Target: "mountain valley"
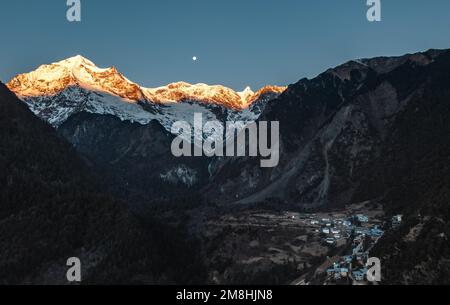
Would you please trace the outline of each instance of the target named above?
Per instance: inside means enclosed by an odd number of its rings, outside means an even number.
[[[383,260],[383,283],[450,283],[450,248],[448,243],[450,216],[450,123],[450,50],[430,50],[403,56],[353,60],[328,70],[312,79],[303,79],[287,87],[266,86],[255,93],[249,88],[239,93],[223,86],[193,85],[181,82],[154,89],[144,88],[128,80],[114,68],[102,69],[80,56],[39,67],[36,71],[19,75],[2,88],[1,105],[7,109],[1,121],[4,125],[0,158],[3,186],[2,228],[25,227],[25,220],[41,214],[43,224],[35,224],[34,238],[46,245],[55,241],[56,236],[48,237],[48,226],[57,225],[66,239],[79,241],[62,249],[54,248],[54,262],[36,258],[30,264],[40,268],[18,278],[3,280],[15,282],[37,281],[37,270],[45,270],[51,283],[55,262],[71,251],[81,251],[93,261],[92,270],[115,259],[111,253],[140,244],[130,257],[124,252],[124,261],[139,259],[143,265],[124,266],[127,275],[140,268],[147,271],[137,277],[143,281],[170,282],[177,278],[171,268],[153,272],[155,266],[146,260],[154,254],[157,260],[174,249],[192,249],[186,257],[193,258],[191,264],[177,256],[172,257],[193,281],[221,284],[239,283],[288,284],[300,278],[305,282],[321,283],[323,275],[316,272],[328,259],[346,251],[352,240],[330,245],[311,221],[330,217],[346,219],[361,213],[371,215],[386,233],[373,247],[370,252]],[[171,133],[171,125],[178,120],[192,121],[195,113],[201,113],[209,120],[242,122],[242,130],[252,121],[278,121],[280,125],[280,164],[273,168],[260,168],[260,157],[173,157],[170,144],[177,135]],[[41,186],[27,192],[47,191],[28,204],[29,198],[15,198],[18,189],[36,183]],[[8,251],[3,251],[0,272],[18,268]],[[83,237],[108,235],[118,248],[111,248],[92,237],[92,243],[85,244]],[[102,229],[98,234],[88,230],[79,237],[74,231],[79,222]],[[19,247],[25,260],[29,251],[43,251],[38,244],[28,241]],[[392,229],[389,224],[394,215],[402,215],[404,220],[398,228]],[[1,243],[12,247],[13,240],[24,237],[13,235]],[[161,232],[167,232],[167,245],[155,237]],[[99,271],[97,281],[110,273],[99,267]],[[131,279],[111,276],[111,281],[127,281]],[[26,148],[17,157],[18,143]],[[151,253],[152,244],[158,245],[157,254]],[[13,159],[15,168],[5,168]],[[102,219],[102,213],[112,218]]]

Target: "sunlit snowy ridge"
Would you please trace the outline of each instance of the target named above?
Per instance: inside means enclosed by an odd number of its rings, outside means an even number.
[[[122,120],[145,125],[155,119],[170,132],[173,123],[180,120],[192,122],[195,113],[202,113],[206,121],[217,120],[221,122],[228,121],[241,121],[245,123],[254,121],[258,118],[268,101],[274,99],[284,91],[287,87],[267,86],[255,92],[248,87],[243,92],[237,92],[229,88],[219,85],[191,84],[184,82],[179,82],[156,88],[144,88],[126,78],[114,67],[103,69],[98,67],[91,61],[79,55],[48,65],[42,65],[34,71],[16,76],[7,85],[34,113],[57,128],[76,113],[83,112],[98,114],[107,114],[115,116]]]

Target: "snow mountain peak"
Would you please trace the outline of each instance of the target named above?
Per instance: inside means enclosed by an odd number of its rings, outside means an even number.
[[[99,68],[92,61],[80,55],[50,64],[41,66],[29,73],[20,74],[13,78],[7,85],[35,114],[56,127],[60,126],[72,116],[81,112],[85,112],[102,115],[107,114],[115,116],[124,121],[136,122],[142,124],[147,124],[153,120],[157,120],[170,132],[173,122],[181,120],[188,121],[194,118],[194,113],[201,112],[207,120],[224,120],[248,122],[257,119],[268,101],[274,99],[284,91],[287,87],[267,86],[254,93],[248,86],[243,92],[237,92],[222,85],[192,84],[185,82],[177,82],[156,88],[148,88],[142,87],[123,76],[115,67]]]
[[[58,64],[62,66],[64,65],[68,67],[74,67],[84,65],[93,67],[97,68],[96,66],[93,62],[86,58],[81,55],[78,55],[71,57],[54,64]]]
[[[144,88],[124,77],[115,67],[99,68],[91,61],[80,54],[55,63],[41,66],[33,72],[18,75],[8,83],[8,87],[20,97],[52,96],[60,93],[70,87],[76,86],[88,90],[108,93],[134,102],[142,101],[161,104],[170,103],[176,103],[188,101],[195,101],[207,104],[214,104],[233,109],[242,110],[257,100],[261,94],[270,93],[280,94],[286,87],[269,86],[270,90],[266,87],[255,93],[248,87],[242,92],[237,92],[222,85],[192,84],[185,82],[178,82],[156,88]]]

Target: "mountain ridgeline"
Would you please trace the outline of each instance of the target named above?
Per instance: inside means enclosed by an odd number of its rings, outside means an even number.
[[[429,89],[434,83],[441,82],[445,75],[431,72],[442,69],[448,59],[448,51],[432,51],[392,58],[380,58],[352,61],[325,72],[313,79],[303,79],[291,86],[278,98],[268,103],[259,120],[280,121],[280,165],[272,169],[260,169],[252,160],[242,159],[224,159],[207,190],[211,198],[248,203],[274,200],[310,209],[329,207],[339,207],[362,198],[361,194],[367,194],[367,186],[363,181],[372,176],[371,168],[377,160],[385,158],[386,146],[393,135],[398,133],[398,122],[415,102],[424,105],[429,98]],[[383,193],[371,194],[372,198],[382,197]]]

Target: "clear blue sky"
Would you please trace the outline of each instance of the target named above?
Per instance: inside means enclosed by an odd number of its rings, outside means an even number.
[[[142,85],[152,87],[176,81],[201,82],[212,84],[220,83],[239,90],[249,85],[255,88],[267,84],[283,85],[293,83],[303,77],[312,77],[328,68],[350,59],[383,55],[397,55],[434,48],[450,48],[450,0],[382,0],[382,23],[369,23],[366,18],[366,0],[127,0],[82,0],[82,23],[69,23],[66,19],[66,0],[20,0],[8,1],[2,0],[0,6],[0,80],[5,82],[18,73],[27,72],[42,64],[52,62],[78,54],[85,56],[101,67],[114,65],[130,79]],[[200,58],[196,63],[191,60],[193,56]]]

